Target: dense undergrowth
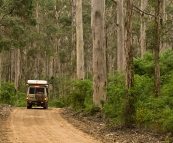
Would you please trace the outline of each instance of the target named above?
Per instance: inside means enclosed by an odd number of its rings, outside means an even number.
[[[173,50],[168,50],[160,55],[161,85],[161,97],[156,98],[154,88],[154,57],[152,53],[148,52],[143,57],[138,59],[134,59],[134,73],[135,71],[134,80],[134,87],[130,90],[135,96],[136,117],[135,115],[136,122],[136,126],[145,130],[150,130],[163,133],[173,132],[173,69]],[[124,96],[127,89],[124,82],[125,80],[123,75],[115,71],[115,72],[109,74],[108,79],[109,83],[107,89],[107,101],[104,102],[102,110],[93,104],[92,99],[93,90],[92,87],[92,80],[72,80],[68,82],[68,85],[66,85],[66,96],[57,95],[56,100],[52,100],[50,92],[50,99],[49,106],[54,107],[65,107],[70,106],[76,111],[86,115],[90,116],[98,112],[102,112],[106,120],[114,126],[123,125]],[[0,102],[10,104],[16,106],[26,106],[25,96],[25,87],[21,87],[20,91],[16,91],[13,83],[7,82],[2,82],[0,89]]]

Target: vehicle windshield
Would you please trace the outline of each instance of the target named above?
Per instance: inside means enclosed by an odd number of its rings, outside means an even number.
[[[30,87],[29,92],[29,94],[37,94],[35,93],[40,92],[44,93],[44,88],[40,88]]]

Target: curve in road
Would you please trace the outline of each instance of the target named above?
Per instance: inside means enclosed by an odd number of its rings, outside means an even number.
[[[15,108],[11,113],[9,118],[8,119],[8,128],[12,131],[10,132],[9,133],[9,139],[11,143],[101,143],[87,134],[77,129],[72,125],[68,123],[65,119],[62,118],[60,113],[60,109],[56,108],[50,108],[46,110],[45,110],[41,108],[29,109],[29,110],[25,108]]]

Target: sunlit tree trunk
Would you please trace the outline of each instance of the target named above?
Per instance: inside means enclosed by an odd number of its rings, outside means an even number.
[[[145,11],[147,6],[148,0],[141,0],[141,12],[142,10],[140,18],[141,19],[140,30],[140,42],[141,52],[141,56],[143,56],[146,51],[146,21],[144,17],[145,16],[144,11]]]
[[[92,34],[93,40],[93,91],[94,89],[93,97],[93,101],[95,104],[96,105],[101,107],[101,105],[100,101],[102,101],[106,100],[106,90],[103,88],[107,86],[107,79],[106,60],[106,55],[105,40],[104,23],[105,5],[105,0],[92,0],[91,3],[92,8],[91,13]]]
[[[76,53],[77,57],[77,78],[80,79],[84,79],[84,49],[83,44],[84,46],[83,37],[83,27],[82,12],[82,0],[76,0],[76,45],[77,55]]]
[[[135,120],[135,115],[134,94],[130,92],[131,88],[132,88],[134,83],[133,60],[133,55],[132,38],[132,18],[133,4],[133,0],[128,0],[126,3],[126,12],[125,29],[126,36],[125,39],[125,45],[126,63],[126,82],[127,92],[125,96],[124,119],[124,123],[126,127],[131,127]]]

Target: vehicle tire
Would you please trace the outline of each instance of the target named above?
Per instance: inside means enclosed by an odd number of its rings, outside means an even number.
[[[42,108],[47,109],[48,109],[48,103],[45,103],[44,107]]]
[[[30,109],[32,107],[28,106],[27,105],[27,109]]]
[[[28,104],[27,105],[27,109],[31,109],[32,107],[32,105]]]

